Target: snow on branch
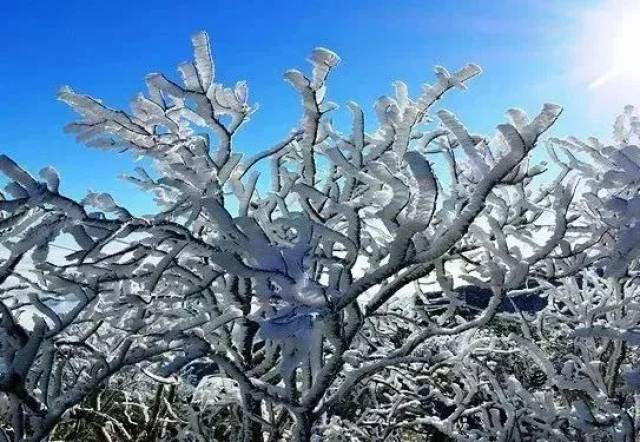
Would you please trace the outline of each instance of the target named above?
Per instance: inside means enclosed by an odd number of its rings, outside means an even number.
[[[309,58],[311,73],[289,69],[284,76],[302,98],[302,121],[278,142],[251,156],[236,150],[236,135],[254,111],[244,81],[227,88],[218,82],[208,35],[200,32],[192,37],[194,60],[179,65],[180,82],[158,73],[146,76],[147,93],[134,97],[129,110],[117,110],[65,86],[58,96],[81,116],[66,129],[89,147],[131,152],[150,161],[125,180],[154,195],[158,210],[140,218],[110,195],[93,190],[78,202],[64,195],[56,169],[44,168],[37,179],[6,156],[0,156],[0,171],[9,182],[0,200],[0,267],[0,394],[11,406],[0,417],[24,440],[39,440],[66,426],[66,418],[95,419],[104,432],[124,437],[131,428],[99,408],[88,412],[93,393],[126,373],[143,372],[145,382],[159,383],[153,413],[145,414],[145,435],[156,425],[196,437],[188,419],[158,417],[177,413],[163,394],[183,387],[182,375],[203,366],[234,393],[213,409],[226,409],[244,440],[280,439],[308,440],[345,416],[339,406],[355,392],[380,403],[367,409],[357,429],[368,437],[399,434],[414,425],[460,436],[463,417],[476,416],[497,434],[514,425],[515,411],[499,388],[524,395],[516,382],[506,381],[471,356],[486,353],[482,344],[506,353],[504,341],[487,335],[473,344],[472,333],[484,333],[498,317],[510,312],[525,316],[516,298],[526,292],[538,295],[562,277],[573,275],[591,262],[593,242],[575,242],[585,214],[577,208],[575,171],[591,170],[575,157],[543,191],[533,178],[548,171],[529,155],[560,115],[561,107],[547,103],[532,120],[518,109],[507,112],[513,124],[501,123],[491,137],[472,133],[452,112],[434,107],[451,89],[464,90],[481,69],[469,64],[453,74],[442,67],[435,68],[435,81],[413,97],[406,84],[396,81],[394,93],[376,100],[372,123],[357,103],[347,103],[353,123],[343,132],[330,121],[338,106],[329,101],[328,80],[341,58],[329,49],[315,48]],[[631,182],[633,146],[616,151],[600,149],[596,157],[615,168],[592,177],[605,177],[606,183]],[[430,385],[422,416],[409,416],[414,396],[408,391]],[[474,305],[464,299],[461,283],[481,289],[486,298]],[[620,139],[626,142],[637,128],[636,121],[617,123]],[[261,161],[270,165],[266,187],[256,172]],[[367,384],[383,386],[386,397],[364,392]],[[607,207],[631,213],[635,210],[612,199]],[[499,413],[489,403],[501,403]],[[431,384],[448,381],[442,389]],[[552,160],[562,161],[551,149]]]

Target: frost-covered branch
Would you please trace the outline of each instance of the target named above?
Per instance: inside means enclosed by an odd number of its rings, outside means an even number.
[[[181,82],[157,73],[146,77],[147,93],[137,95],[128,111],[112,109],[99,100],[64,87],[58,96],[82,117],[66,129],[90,147],[131,153],[146,160],[127,181],[154,195],[158,210],[143,217],[122,206],[110,194],[91,192],[79,202],[64,196],[57,171],[48,166],[37,179],[6,156],[0,156],[0,170],[9,183],[0,201],[0,304],[2,315],[0,390],[9,400],[14,431],[36,440],[49,434],[61,421],[93,415],[103,434],[110,425],[121,438],[130,430],[100,410],[86,411],[90,394],[131,366],[162,385],[182,386],[181,377],[202,363],[213,377],[238,394],[211,409],[233,415],[244,441],[285,438],[308,440],[338,414],[338,405],[365,383],[382,381],[380,373],[443,362],[439,347],[490,325],[499,314],[520,308],[514,299],[567,271],[579,271],[587,262],[593,242],[573,242],[583,212],[575,210],[574,168],[567,166],[542,190],[534,179],[548,171],[529,156],[562,110],[549,103],[531,120],[520,109],[507,112],[512,123],[500,124],[493,138],[470,133],[452,112],[435,108],[451,89],[463,89],[481,70],[473,64],[451,73],[442,67],[435,68],[435,81],[413,98],[404,82],[395,82],[395,94],[378,99],[374,106],[375,122],[355,103],[347,103],[353,122],[345,133],[331,123],[338,106],[328,100],[328,78],[341,59],[329,49],[317,48],[310,55],[311,73],[290,69],[284,76],[302,100],[302,121],[279,142],[250,157],[236,150],[235,137],[257,108],[249,103],[248,86],[242,81],[229,88],[219,83],[207,34],[193,36],[194,61],[179,65]],[[447,417],[426,414],[414,422],[452,434],[460,418],[485,410],[473,404],[481,372],[463,378],[473,391],[454,394],[459,404]],[[169,415],[175,411],[158,395],[151,418],[144,420],[145,434],[162,434],[168,423],[160,423],[160,408]],[[460,296],[468,282],[488,294],[477,306]],[[190,422],[175,422],[176,429],[197,439],[198,430]],[[269,162],[268,186],[259,179],[258,162]],[[408,427],[405,422],[394,421],[383,433]],[[403,410],[384,409],[390,423]],[[408,315],[406,302],[416,307]]]

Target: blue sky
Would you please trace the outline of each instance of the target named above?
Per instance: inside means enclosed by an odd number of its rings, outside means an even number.
[[[35,174],[44,165],[54,165],[63,175],[63,190],[79,198],[89,189],[112,192],[120,202],[142,209],[148,207],[148,199],[116,177],[134,168],[130,157],[82,147],[61,129],[75,117],[54,95],[62,84],[100,98],[113,107],[126,107],[129,99],[144,88],[143,78],[149,72],[159,71],[176,76],[175,65],[191,56],[190,35],[197,30],[208,30],[213,43],[219,79],[228,84],[247,79],[252,100],[261,106],[238,140],[238,148],[249,153],[270,146],[286,135],[300,118],[300,107],[293,89],[282,80],[282,73],[288,68],[307,68],[305,57],[314,46],[325,46],[337,52],[343,60],[330,82],[329,98],[341,105],[351,99],[370,109],[376,97],[392,92],[391,83],[401,78],[417,93],[421,84],[433,80],[432,68],[436,63],[453,70],[470,61],[483,66],[484,74],[472,82],[468,91],[452,93],[443,105],[458,115],[473,132],[488,132],[504,120],[504,111],[515,106],[533,113],[547,100],[565,105],[565,113],[554,131],[558,135],[607,135],[614,116],[610,108],[624,103],[609,103],[601,109],[590,100],[586,82],[575,75],[574,46],[585,39],[578,19],[587,8],[602,6],[596,1],[389,1],[177,1],[117,0],[105,1],[59,1],[3,1],[0,5],[0,96],[3,110],[0,117],[0,152],[7,153]],[[344,122],[348,111],[342,106],[334,118]]]

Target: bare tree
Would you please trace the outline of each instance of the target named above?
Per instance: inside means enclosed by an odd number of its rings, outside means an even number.
[[[551,140],[549,155],[560,168],[560,177],[575,176],[582,180],[576,191],[581,195],[570,208],[570,222],[557,251],[545,259],[545,265],[531,270],[527,288],[511,291],[492,323],[482,329],[470,329],[452,338],[434,340],[429,347],[430,352],[439,356],[429,364],[411,364],[382,371],[368,379],[368,384],[352,390],[354,413],[342,413],[320,426],[328,440],[407,440],[411,435],[432,434],[433,440],[453,439],[463,441],[490,440],[562,440],[635,441],[640,428],[638,397],[639,361],[635,347],[639,344],[638,277],[637,241],[633,233],[637,226],[638,161],[637,120],[631,107],[627,107],[614,126],[615,145],[607,145],[592,137],[586,143],[576,138]],[[397,346],[398,331],[412,321],[419,321],[424,308],[439,308],[433,301],[444,293],[419,281],[414,302],[399,303],[386,328],[379,327],[375,338],[389,351]],[[455,287],[454,296],[464,301],[465,315],[474,315],[472,308],[487,298],[487,292],[477,285]]]
[[[160,382],[173,383],[174,375],[196,360],[209,363],[213,370],[238,385],[242,440],[310,440],[358,387],[389,367],[429,367],[450,356],[437,350],[440,342],[487,325],[513,293],[529,289],[530,277],[553,268],[558,260],[584,255],[587,246],[564,240],[579,215],[570,210],[576,183],[562,174],[542,187],[535,180],[546,168],[530,164],[529,155],[541,136],[558,118],[561,108],[547,103],[533,120],[517,109],[507,112],[512,122],[500,124],[494,138],[471,134],[451,112],[431,109],[447,91],[465,86],[481,69],[471,64],[454,73],[437,66],[435,82],[412,99],[404,82],[395,82],[395,95],[375,102],[376,130],[365,132],[365,113],[356,103],[347,103],[354,123],[346,135],[332,126],[330,116],[337,106],[326,99],[328,76],[341,59],[328,49],[318,48],[310,54],[311,75],[292,69],[284,74],[303,100],[303,121],[279,143],[250,157],[234,150],[234,138],[253,112],[243,81],[230,88],[217,83],[207,34],[193,36],[195,61],[181,64],[182,85],[158,73],[146,76],[148,92],[133,99],[130,112],[113,110],[100,101],[63,87],[58,97],[83,117],[66,128],[91,147],[129,152],[147,159],[154,171],[140,167],[126,180],[155,195],[158,213],[138,218],[107,194],[90,193],[80,202],[59,193],[59,176],[52,167],[41,170],[39,182],[6,156],[0,156],[0,169],[10,182],[0,203],[2,243],[9,253],[0,266],[0,282],[3,288],[0,389],[8,399],[6,440],[42,439],[82,400],[125,366],[136,365]],[[440,295],[425,297],[421,310],[409,318],[391,308],[416,283],[437,282]],[[454,290],[458,274],[490,293],[485,306],[470,316]],[[423,418],[428,425],[448,434],[461,412],[456,409],[448,418]],[[259,185],[258,163],[270,162],[269,186]],[[63,258],[54,259],[52,251],[63,246],[74,250]],[[34,316],[32,328],[22,326],[18,315]]]

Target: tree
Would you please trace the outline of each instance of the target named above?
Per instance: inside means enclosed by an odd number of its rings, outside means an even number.
[[[633,106],[626,106],[623,113],[616,118],[613,128],[614,145],[607,145],[592,136],[585,141],[574,137],[564,140],[555,138],[551,140],[556,150],[562,153],[565,158],[560,160],[554,153],[555,160],[565,171],[578,170],[584,182],[583,216],[592,226],[597,226],[596,233],[600,235],[598,239],[603,247],[597,259],[602,260],[609,276],[624,276],[629,268],[638,257],[640,249],[637,240],[640,200],[638,196],[639,186],[640,148],[636,145],[640,140],[640,126]]]
[[[462,89],[481,69],[471,64],[452,74],[437,66],[435,85],[425,85],[419,97],[411,99],[406,84],[395,82],[395,96],[379,98],[374,107],[378,128],[365,133],[365,113],[356,103],[347,103],[354,122],[348,135],[333,127],[330,116],[337,106],[326,100],[328,76],[341,59],[328,49],[318,48],[310,54],[311,75],[292,69],[284,75],[302,98],[302,122],[278,144],[250,157],[234,150],[234,138],[253,112],[243,81],[230,88],[217,83],[207,34],[193,36],[194,62],[180,64],[181,85],[158,73],[146,76],[148,92],[133,99],[130,112],[113,110],[100,101],[63,87],[58,97],[83,116],[66,130],[91,147],[129,152],[147,159],[154,171],[139,167],[127,180],[155,196],[159,212],[138,218],[105,193],[90,193],[80,202],[59,193],[60,178],[53,168],[42,169],[40,182],[6,156],[0,156],[0,169],[10,182],[0,203],[2,244],[9,250],[0,267],[3,294],[0,350],[0,389],[8,400],[6,440],[41,440],[76,406],[126,367],[135,365],[161,383],[176,383],[175,375],[198,361],[237,385],[242,440],[308,440],[340,416],[340,407],[382,371],[395,366],[415,370],[444,362],[452,353],[438,349],[489,323],[511,295],[531,290],[531,276],[548,272],[568,255],[583,257],[588,246],[566,241],[579,214],[570,209],[576,184],[563,173],[542,188],[534,179],[546,170],[543,165],[530,165],[529,155],[541,136],[558,118],[561,108],[547,103],[533,120],[517,109],[507,112],[513,123],[500,124],[493,139],[472,134],[446,109],[435,112],[441,124],[432,126],[432,107],[452,88]],[[406,297],[406,287],[436,281],[440,292],[423,296],[421,308],[411,318],[393,308]],[[466,279],[491,293],[484,308],[470,312],[455,290],[461,268]],[[418,422],[442,433],[451,434],[461,412],[458,407],[447,417],[425,417]],[[258,163],[270,161],[269,188],[259,185]],[[71,243],[73,252],[60,259],[52,252]],[[33,327],[23,326],[21,318],[32,314]],[[444,159],[444,174],[431,160]],[[192,438],[184,428],[180,437]]]
[[[423,434],[435,426],[441,433],[461,441],[492,440],[561,440],[635,441],[640,427],[637,397],[639,360],[635,348],[638,344],[638,260],[634,253],[637,242],[631,232],[637,224],[637,213],[633,210],[637,193],[636,147],[633,138],[637,132],[637,120],[628,106],[614,125],[615,145],[607,145],[592,137],[586,142],[576,138],[551,140],[549,155],[560,167],[560,177],[577,176],[583,180],[577,191],[582,195],[570,210],[581,214],[572,224],[572,230],[546,267],[531,272],[529,289],[510,292],[511,310],[504,306],[487,327],[467,331],[453,339],[440,340],[429,348],[443,356],[439,362],[425,366],[395,367],[371,378],[368,387],[356,391],[360,406],[353,419],[335,418],[324,426],[325,435],[336,440],[382,440],[396,434]],[[426,292],[417,285],[415,302],[399,306],[399,311],[409,320],[417,319],[425,297],[442,296],[442,291]],[[456,289],[470,308],[487,294],[477,287],[467,286]]]

